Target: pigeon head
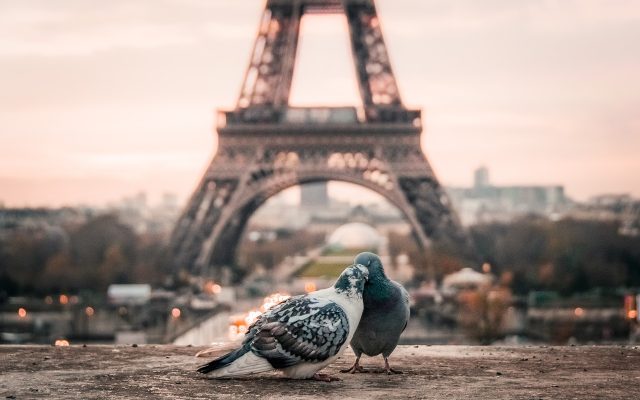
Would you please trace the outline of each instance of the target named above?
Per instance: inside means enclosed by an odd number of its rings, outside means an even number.
[[[369,272],[367,268],[362,265],[355,264],[346,268],[341,274],[334,286],[334,287],[338,293],[346,293],[348,297],[356,296],[357,297],[361,297],[364,289],[364,286],[369,276]]]
[[[382,263],[380,259],[376,254],[369,252],[365,252],[358,254],[355,258],[354,263],[359,264],[364,266],[368,269],[371,280],[378,279],[386,279],[386,277]]]

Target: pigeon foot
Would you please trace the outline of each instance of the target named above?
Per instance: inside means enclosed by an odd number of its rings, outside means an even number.
[[[340,378],[331,376],[332,375],[316,373],[313,377],[312,379],[319,381],[328,382],[336,381],[340,381],[341,380]]]
[[[398,370],[394,370],[393,368],[386,368],[385,371],[387,375],[399,374],[403,374],[403,372]]]
[[[341,373],[349,373],[353,374],[357,372],[362,373],[368,373],[369,371],[364,369],[362,366],[354,364],[353,366],[347,369],[340,370]]]
[[[359,355],[356,359],[354,365],[347,369],[340,370],[341,373],[349,373],[353,374],[357,372],[364,373],[368,372],[363,367],[359,365],[360,357]]]
[[[390,367],[388,360],[389,359],[385,357],[384,359],[385,361],[385,366],[384,371],[385,371],[387,375],[398,374],[403,374],[403,372],[398,370],[394,370],[394,369]]]

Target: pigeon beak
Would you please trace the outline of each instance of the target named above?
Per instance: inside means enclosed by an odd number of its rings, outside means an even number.
[[[366,282],[367,280],[368,282],[369,274],[368,268],[361,264],[356,264],[355,267],[360,270],[363,274]]]

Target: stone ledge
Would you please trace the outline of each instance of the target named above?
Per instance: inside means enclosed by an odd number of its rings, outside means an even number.
[[[269,374],[249,379],[223,380],[206,379],[193,370],[207,360],[193,355],[204,348],[148,345],[140,346],[91,346],[64,347],[38,346],[0,346],[0,398],[31,399],[155,399],[160,398],[183,399],[227,399],[248,398],[271,399],[346,399],[350,398],[383,399],[621,399],[637,397],[640,378],[640,349],[631,346],[523,347],[425,346],[400,346],[391,358],[393,366],[406,372],[402,375],[389,376],[377,373],[346,375],[337,371],[353,363],[354,357],[350,350],[338,361],[323,371],[339,376],[343,381],[330,383],[288,380],[274,374]],[[363,358],[363,366],[373,368],[382,368],[382,358]]]

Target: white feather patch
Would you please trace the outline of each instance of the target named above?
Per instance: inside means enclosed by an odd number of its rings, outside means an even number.
[[[209,376],[214,378],[227,377],[236,377],[245,376],[251,374],[271,371],[274,369],[268,361],[250,352],[249,352],[236,360],[226,367],[211,372]]]

